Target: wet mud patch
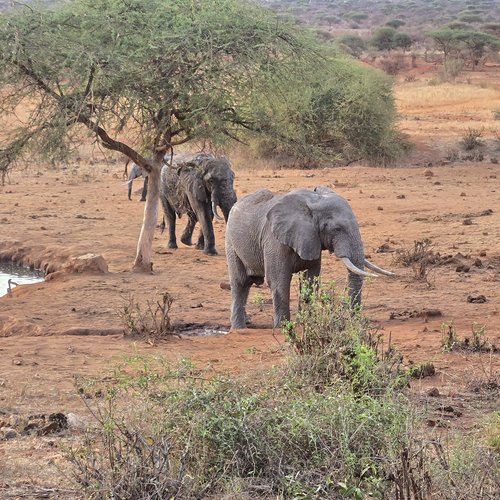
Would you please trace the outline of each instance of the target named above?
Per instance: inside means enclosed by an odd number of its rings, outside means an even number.
[[[187,324],[182,324],[175,327],[174,332],[175,334],[180,336],[195,337],[222,336],[225,335],[229,332],[229,327],[218,324],[208,324],[186,323]]]

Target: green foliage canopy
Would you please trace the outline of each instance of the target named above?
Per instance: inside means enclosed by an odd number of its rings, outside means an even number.
[[[397,32],[394,28],[385,26],[377,29],[369,43],[378,50],[389,50],[399,48],[406,49],[410,48],[413,42],[412,38],[408,34]]]
[[[448,26],[443,28],[429,32],[428,36],[433,39],[434,43],[438,49],[443,52],[445,60],[451,55],[469,60],[473,68],[478,64],[488,48],[495,50],[500,49],[500,41],[495,37],[489,34],[470,30],[464,30],[450,29]]]
[[[204,0],[195,4],[179,0],[153,0],[146,2],[135,0],[76,0],[52,9],[21,8],[0,20],[0,85],[11,90],[1,97],[1,115],[11,115],[19,104],[31,101],[33,110],[30,117],[11,137],[1,157],[5,162],[14,159],[29,149],[56,159],[66,157],[78,136],[78,128],[87,127],[103,146],[125,153],[138,163],[144,163],[137,151],[172,147],[193,140],[209,140],[217,142],[247,130],[263,131],[269,128],[254,107],[255,95],[265,102],[266,95],[275,93],[279,82],[294,85],[307,83],[305,67],[323,63],[310,42],[266,10],[237,0]]]

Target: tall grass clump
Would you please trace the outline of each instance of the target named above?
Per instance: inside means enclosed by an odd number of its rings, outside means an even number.
[[[381,342],[359,310],[353,312],[347,300],[336,295],[332,286],[320,287],[315,281],[301,286],[301,310],[295,322],[286,325],[285,330],[290,346],[290,352],[283,366],[236,379],[199,370],[187,361],[175,367],[160,359],[134,358],[117,369],[113,377],[106,377],[108,386],[103,398],[92,405],[86,400],[97,421],[97,426],[69,456],[79,488],[87,498],[146,499],[230,498],[235,499],[262,498],[396,498],[404,500],[429,498],[434,491],[445,491],[458,482],[449,458],[438,446],[434,448],[418,435],[419,420],[402,389],[407,383],[395,353],[381,353]],[[470,462],[453,466],[467,477],[473,469]],[[492,491],[491,473],[479,485],[486,491]],[[440,484],[433,484],[433,474],[439,477]]]

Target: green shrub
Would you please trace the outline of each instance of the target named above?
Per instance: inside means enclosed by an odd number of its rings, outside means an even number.
[[[356,159],[365,159],[373,163],[387,164],[392,162],[406,152],[407,144],[396,131],[394,127],[396,113],[392,90],[392,81],[382,73],[353,64],[351,59],[342,59],[338,57],[329,64],[328,70],[317,75],[311,75],[312,84],[288,95],[288,105],[284,108],[279,102],[262,100],[254,105],[262,107],[262,113],[274,115],[270,121],[280,124],[280,129],[276,132],[294,138],[289,143],[285,144],[271,132],[266,139],[257,141],[257,155],[295,158],[300,166],[316,165],[322,160],[344,162]]]
[[[444,61],[443,67],[444,71],[445,79],[449,79],[454,80],[459,76],[463,69],[464,63],[463,59],[453,58],[449,58]]]
[[[377,336],[373,335],[368,321],[331,287],[303,283],[300,291],[301,309],[296,321],[285,328],[292,349],[288,364],[269,372],[252,374],[254,379],[214,377],[185,361],[174,368],[161,359],[131,358],[104,382],[99,382],[104,397],[87,403],[98,423],[68,455],[79,491],[87,498],[146,499],[151,500],[205,498],[430,498],[456,498],[459,493],[467,493],[461,498],[491,498],[496,490],[494,460],[495,440],[488,440],[489,449],[477,443],[448,451],[435,439],[425,440],[416,432],[419,421],[410,403],[400,390],[409,375],[400,373],[401,358],[391,349],[382,356]],[[79,382],[79,393],[86,394],[92,381]]]
[[[466,151],[470,151],[476,149],[483,144],[480,139],[483,133],[484,128],[478,128],[468,127],[467,131],[463,135],[461,141],[462,146]]]
[[[463,13],[465,14],[461,14],[458,18],[458,20],[467,23],[474,23],[483,22],[483,19],[481,15],[475,14]]]
[[[393,388],[406,385],[406,373],[399,364],[402,358],[393,352],[384,360],[384,353],[380,352],[381,337],[359,310],[353,310],[348,298],[339,293],[334,284],[319,286],[317,280],[311,283],[301,278],[300,287],[300,304],[296,319],[287,323],[284,328],[285,337],[292,347],[294,355],[289,358],[292,373],[297,374],[316,387],[331,385],[340,381],[349,384],[355,392],[385,391],[389,386]]]
[[[336,40],[337,45],[345,52],[355,57],[359,57],[366,49],[366,42],[360,37],[355,35],[349,34],[340,35]]]
[[[395,29],[397,29],[402,26],[406,24],[406,22],[400,19],[393,19],[386,22],[385,25]]]

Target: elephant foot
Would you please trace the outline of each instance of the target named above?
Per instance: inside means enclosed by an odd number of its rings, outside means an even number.
[[[167,245],[169,249],[177,249],[178,247],[177,243],[175,242],[169,242],[168,245]]]
[[[182,236],[181,238],[181,242],[185,245],[190,246],[192,246],[192,239],[189,237]]]
[[[215,248],[208,248],[203,250],[205,254],[213,256],[219,255],[218,254]]]
[[[140,201],[142,202],[146,202],[146,198],[141,198]]]
[[[232,323],[231,328],[231,330],[244,329],[248,328],[247,327],[247,325],[245,322],[241,322],[240,321]]]
[[[252,320],[251,315],[247,314],[245,314],[245,324],[248,325],[252,323]]]

